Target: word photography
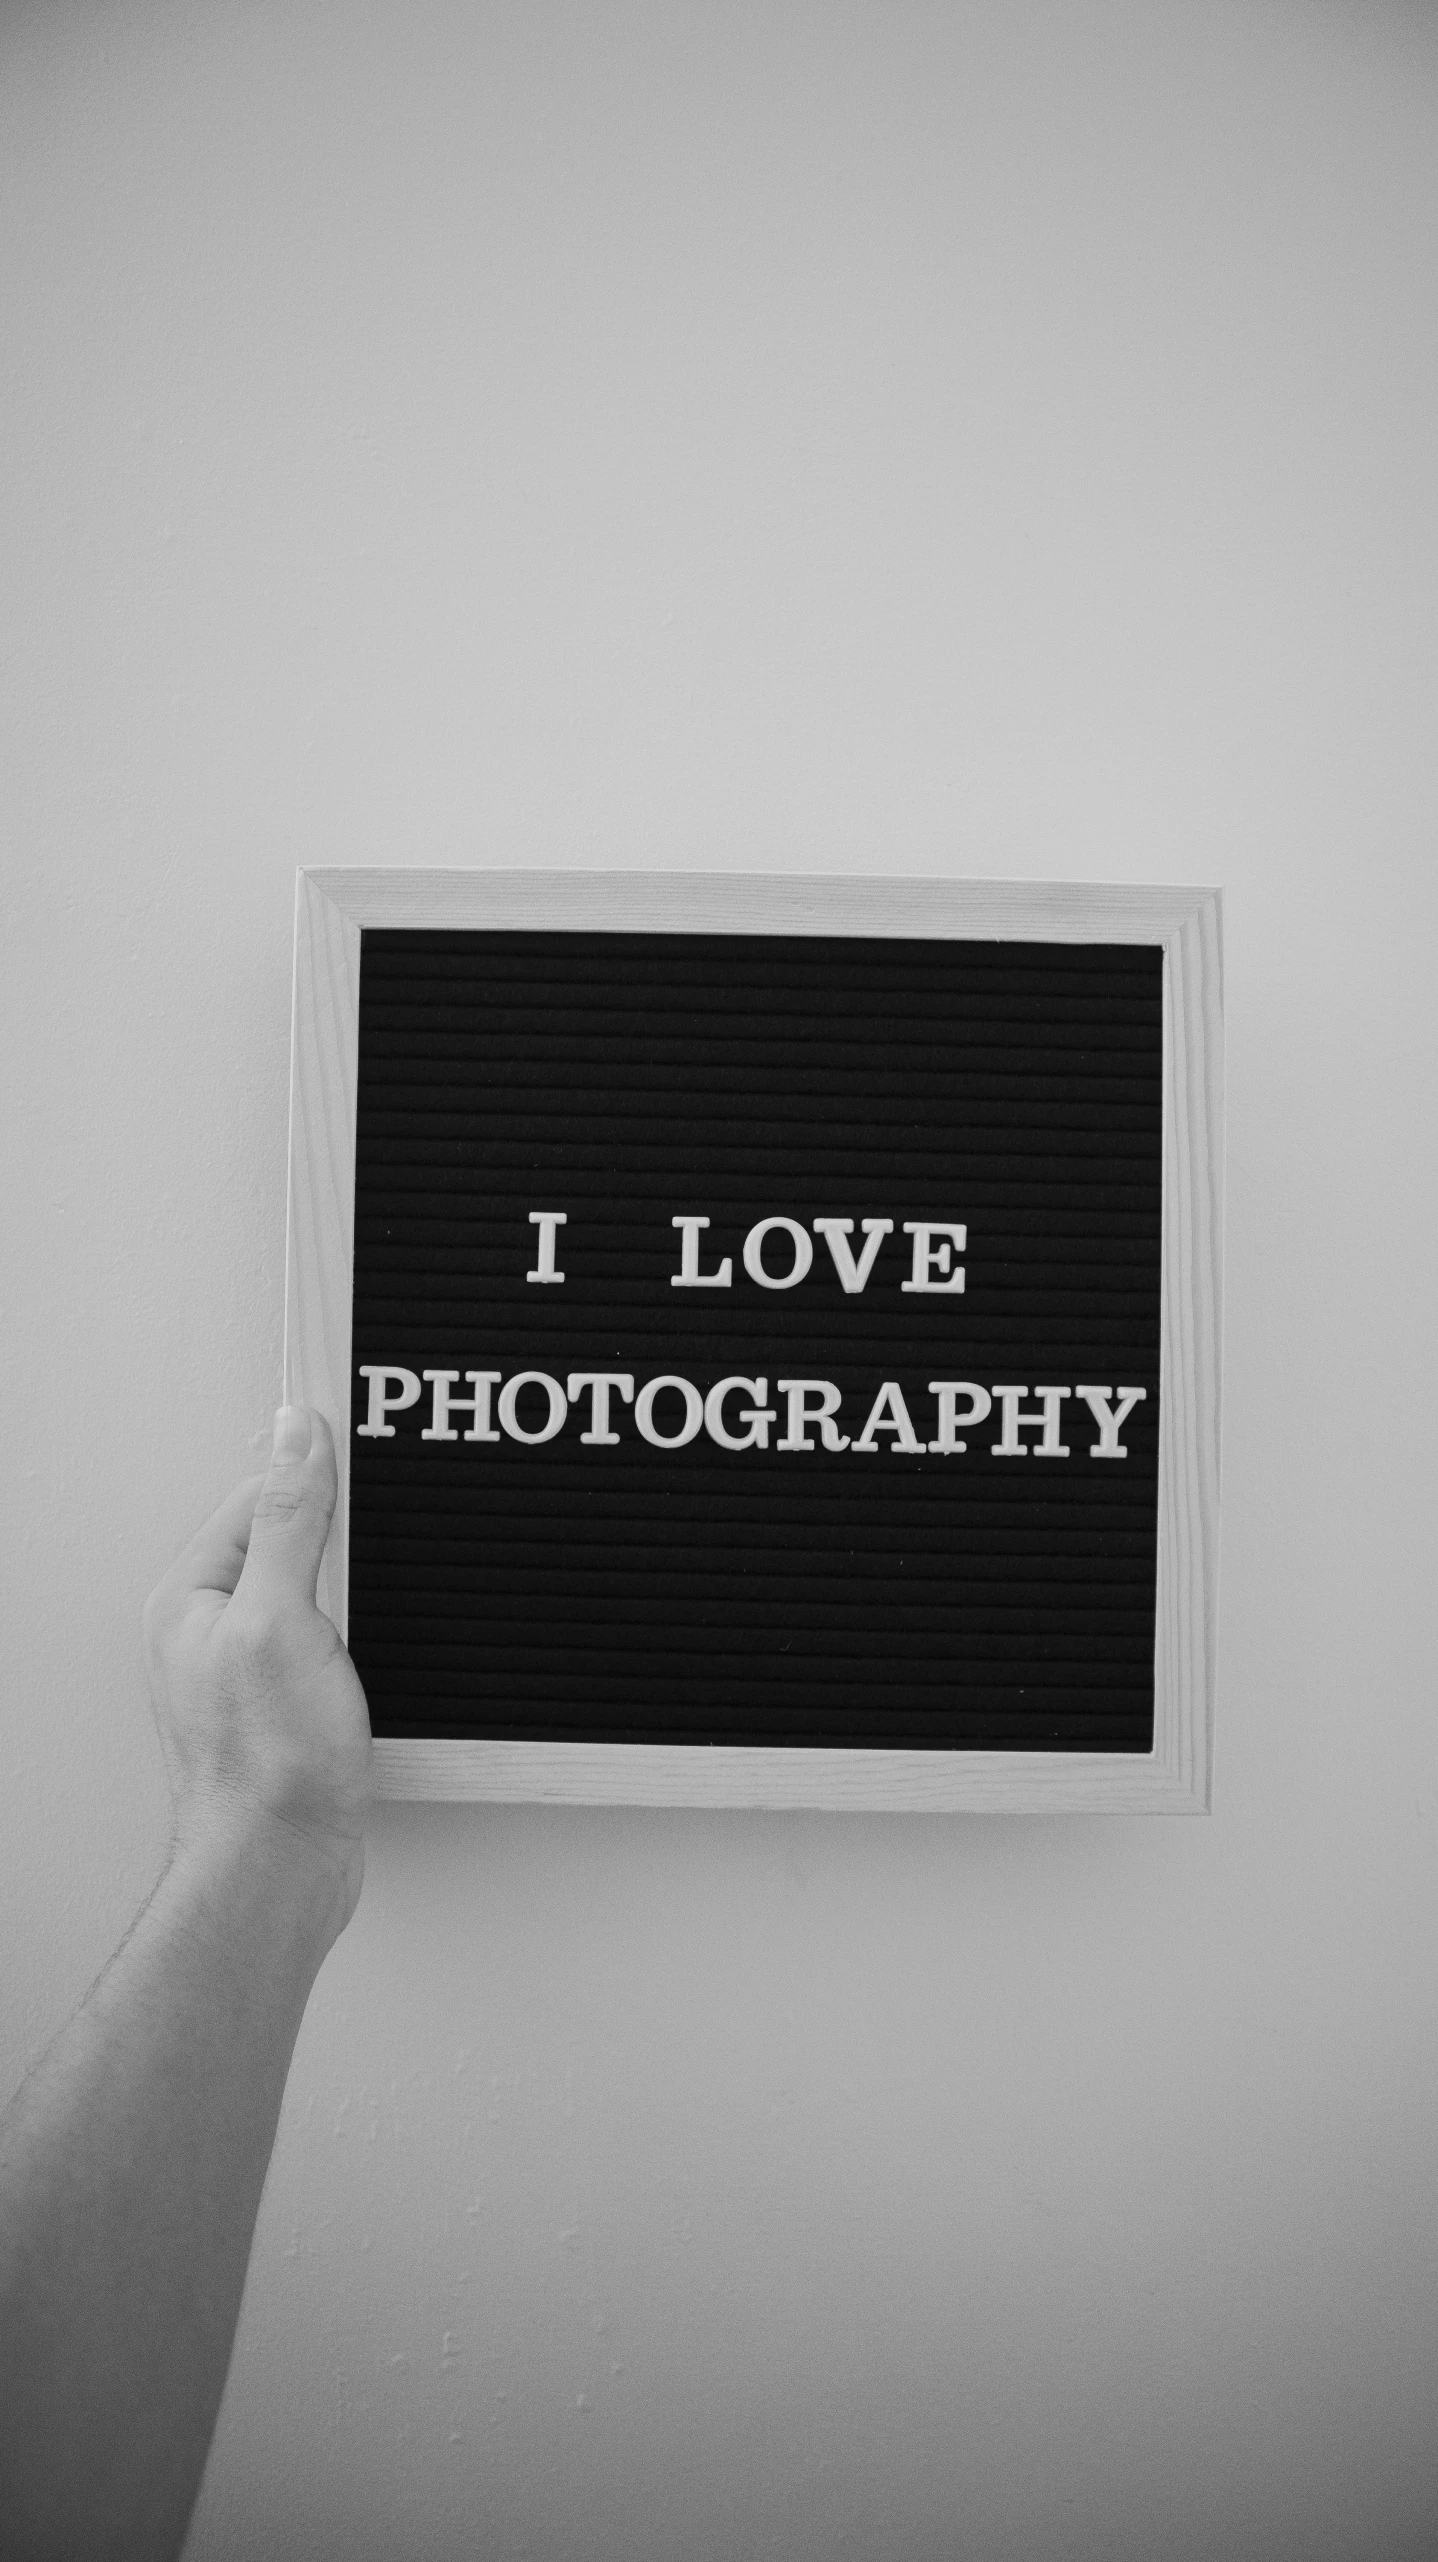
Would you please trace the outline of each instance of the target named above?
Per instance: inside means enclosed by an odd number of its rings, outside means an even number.
[[[426,1368],[363,1363],[358,1370],[367,1392],[366,1417],[356,1428],[360,1439],[394,1439],[399,1428],[390,1417],[428,1411],[416,1437],[426,1443],[546,1445],[564,1432],[574,1409],[588,1421],[576,1437],[588,1446],[617,1446],[625,1436],[616,1427],[627,1409],[638,1438],[660,1450],[677,1450],[705,1435],[722,1450],[964,1456],[970,1447],[964,1433],[997,1422],[998,1434],[973,1446],[998,1459],[1066,1460],[1077,1453],[1104,1462],[1128,1457],[1121,1428],[1148,1391],[1140,1385],[1036,1385],[931,1379],[922,1391],[935,1405],[930,1418],[916,1388],[888,1379],[848,1401],[840,1384],[821,1378],[776,1378],[772,1405],[768,1377],[729,1375],[706,1387],[673,1373],[662,1373],[637,1386],[633,1373],[573,1371],[562,1380],[540,1369]],[[852,1437],[842,1429],[847,1401],[850,1421],[864,1409],[862,1428]]]

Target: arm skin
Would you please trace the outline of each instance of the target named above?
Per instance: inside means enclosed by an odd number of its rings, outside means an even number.
[[[334,1449],[322,1418],[298,1407],[280,1412],[268,1476],[242,1485],[196,1537],[152,1597],[145,1614],[146,1657],[175,1806],[174,1844],[163,1876],[122,1946],[0,2119],[0,2552],[16,2562],[162,2562],[181,2551],[228,2370],[255,2222],[292,2051],[312,1982],[359,1896],[372,1753],[363,1690],[336,1632],[315,1606],[316,1575],[335,1499]]]

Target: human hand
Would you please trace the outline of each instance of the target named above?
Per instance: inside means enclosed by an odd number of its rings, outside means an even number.
[[[151,1596],[144,1613],[144,1633],[155,1715],[175,1803],[177,1851],[200,1849],[218,1834],[318,1865],[329,1886],[330,1937],[337,1936],[355,1908],[363,1873],[363,1825],[371,1791],[372,1750],[364,1692],[345,1647],[315,1602],[317,1576],[338,1490],[329,1426],[317,1411],[293,1406],[278,1412],[269,1471],[240,1485],[191,1541]]]

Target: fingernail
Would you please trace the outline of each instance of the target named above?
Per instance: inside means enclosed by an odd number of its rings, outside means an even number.
[[[272,1453],[275,1460],[289,1462],[303,1460],[309,1453],[312,1435],[308,1410],[302,1406],[284,1406],[277,1410],[274,1420]]]

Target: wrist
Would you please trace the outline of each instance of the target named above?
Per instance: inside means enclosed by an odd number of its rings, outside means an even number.
[[[354,1911],[363,1867],[363,1839],[325,1834],[257,1803],[218,1797],[180,1805],[165,1880],[195,1900],[227,1929],[255,1911],[264,1915],[278,1945],[315,1971]]]

